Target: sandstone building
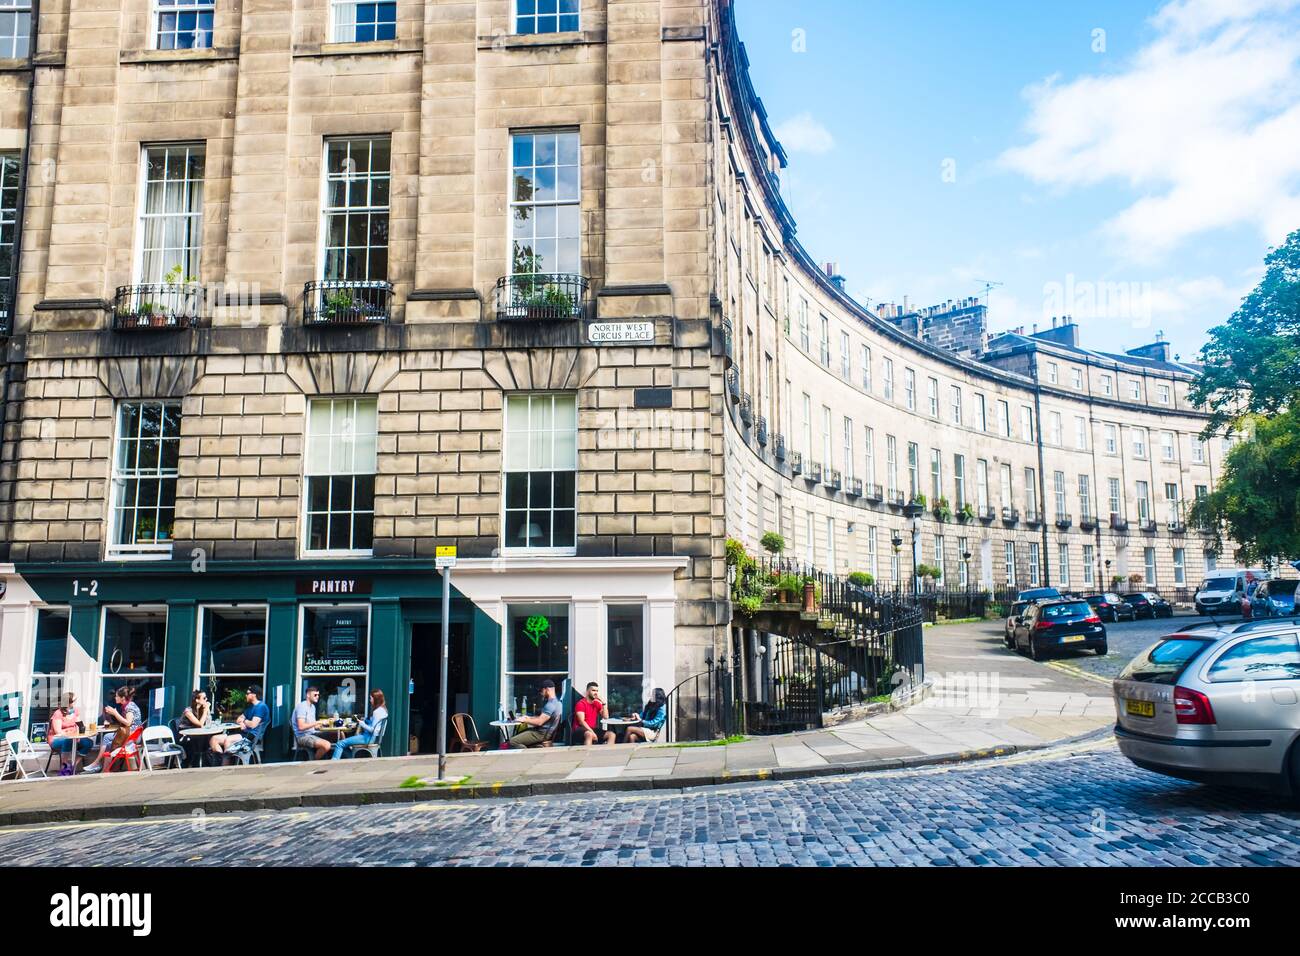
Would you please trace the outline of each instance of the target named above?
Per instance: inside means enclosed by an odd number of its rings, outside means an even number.
[[[1058,583],[1091,588],[1112,572],[1170,590],[1192,585],[1208,560],[1202,540],[1183,526],[1184,503],[1212,484],[1221,449],[1196,440],[1205,420],[1186,400],[1192,372],[1157,347],[1122,356],[1083,350],[1069,326],[982,342],[981,312],[969,303],[900,321],[860,306],[803,251],[779,189],[785,157],[753,89],[727,0],[16,0],[10,35],[0,27],[0,260],[5,270],[4,437],[0,458],[0,667],[17,687],[77,685],[87,708],[123,680],[150,692],[149,705],[173,717],[198,685],[222,699],[253,682],[265,686],[280,752],[288,713],[306,682],[320,684],[327,709],[356,710],[376,686],[395,704],[386,752],[429,748],[439,706],[472,713],[480,725],[537,694],[538,681],[602,682],[621,710],[697,671],[730,640],[724,539],[781,531],[811,564],[904,580],[911,564],[890,542],[913,534],[902,507],[920,493],[953,514],[920,520],[918,554],[964,585]],[[436,700],[440,581],[431,560],[438,545],[457,545],[450,701]]]

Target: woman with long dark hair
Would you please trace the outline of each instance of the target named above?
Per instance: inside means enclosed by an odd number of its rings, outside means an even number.
[[[641,720],[639,724],[627,728],[627,743],[652,742],[656,740],[665,724],[667,716],[666,694],[662,688],[655,688],[651,699],[646,702],[643,714],[633,716]]]

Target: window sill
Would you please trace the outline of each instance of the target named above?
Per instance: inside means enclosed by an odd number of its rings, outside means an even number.
[[[148,551],[115,551],[110,549],[106,553],[106,560],[111,561],[161,561],[170,560],[174,554],[169,546],[166,550]]]
[[[367,559],[373,557],[373,550],[347,551],[319,551],[303,550],[302,559],[322,559],[326,560],[339,559]]]
[[[0,58],[0,73],[9,72],[24,72],[32,69],[32,63],[26,58]]]
[[[123,64],[136,64],[233,61],[238,59],[238,51],[234,48],[202,48],[198,49],[163,50],[153,49],[130,50],[121,52],[119,62]]]
[[[422,48],[420,44],[399,40],[383,40],[379,41],[349,42],[334,42],[315,44],[296,44],[292,53],[295,58],[317,58],[341,56],[365,56],[420,53]]]
[[[515,34],[511,33],[479,36],[477,41],[479,50],[523,49],[545,47],[559,47],[603,44],[607,41],[605,31],[571,31],[543,34]]]

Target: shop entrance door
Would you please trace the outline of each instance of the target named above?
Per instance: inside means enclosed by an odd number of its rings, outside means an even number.
[[[409,722],[411,753],[436,753],[439,711],[441,627],[438,622],[418,622],[412,624],[410,673],[413,689],[409,696],[410,707]],[[449,753],[453,750],[454,732],[450,725],[450,715],[469,710],[470,677],[468,663],[468,624],[452,621],[449,634],[448,693],[450,706],[447,710],[448,724],[447,736]]]

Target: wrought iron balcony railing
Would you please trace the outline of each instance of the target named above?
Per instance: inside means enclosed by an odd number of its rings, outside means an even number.
[[[813,461],[809,461],[805,463],[803,476],[810,482],[815,483],[820,482],[822,477],[822,467],[821,463]]]
[[[884,500],[884,494],[882,486],[877,483],[871,483],[866,485],[865,490],[865,498],[869,501],[876,502],[880,502]]]
[[[1020,514],[1018,510],[1012,507],[1002,507],[1002,518],[1003,522],[1010,525],[1018,523],[1020,519]]]
[[[798,476],[802,474],[803,464],[803,457],[801,452],[791,452],[789,458],[793,476]]]
[[[726,369],[725,376],[727,392],[733,403],[738,403],[741,399],[740,377],[738,369],[734,365]]]
[[[1168,529],[1171,534],[1180,535],[1184,535],[1188,532],[1188,527],[1186,523],[1182,521],[1171,521],[1168,525]]]
[[[197,324],[201,315],[204,297],[202,287],[196,283],[164,283],[117,287],[113,307],[113,328],[120,330],[171,329],[191,327]]]
[[[1116,513],[1110,514],[1110,525],[1113,531],[1127,531],[1129,526],[1128,520]]]
[[[1068,514],[1062,512],[1057,514],[1056,519],[1056,525],[1059,529],[1066,530],[1073,526],[1072,517]]]
[[[846,494],[853,497],[861,497],[863,493],[863,483],[861,479],[853,478],[848,481],[846,490]]]
[[[739,415],[743,423],[747,426],[752,425],[754,418],[752,396],[747,392],[742,394],[739,409]]]
[[[581,319],[586,313],[589,283],[585,275],[530,273],[501,277],[497,283],[495,293],[495,307],[498,320],[545,321],[565,321]]]
[[[760,446],[767,446],[768,442],[768,428],[766,416],[757,416],[755,423],[755,434],[756,440]]]
[[[824,474],[824,483],[828,488],[839,491],[842,487],[842,477],[840,471],[832,469],[827,469]]]
[[[787,457],[786,441],[783,434],[778,433],[773,436],[772,445],[774,457],[778,461],[785,461]]]
[[[1158,528],[1157,522],[1153,519],[1148,519],[1139,521],[1139,527],[1141,532],[1147,534],[1154,534],[1157,532]]]
[[[989,506],[977,509],[977,517],[983,522],[992,522],[996,517],[996,512],[994,508]]]
[[[304,290],[304,324],[314,326],[347,326],[381,324],[387,322],[391,315],[393,287],[389,282],[377,280],[320,280],[308,283]]]
[[[1041,525],[1043,521],[1042,514],[1036,510],[1032,509],[1027,509],[1024,515],[1024,519],[1027,525],[1031,527],[1036,527]]]
[[[1087,514],[1080,515],[1079,525],[1081,530],[1088,532],[1097,530],[1098,525],[1098,520],[1096,516]]]
[[[888,503],[891,507],[898,508],[904,508],[907,503],[906,495],[901,491],[891,491],[888,496]]]
[[[725,358],[729,364],[734,364],[734,339],[733,328],[731,320],[724,318],[722,321],[722,330],[723,352]]]

